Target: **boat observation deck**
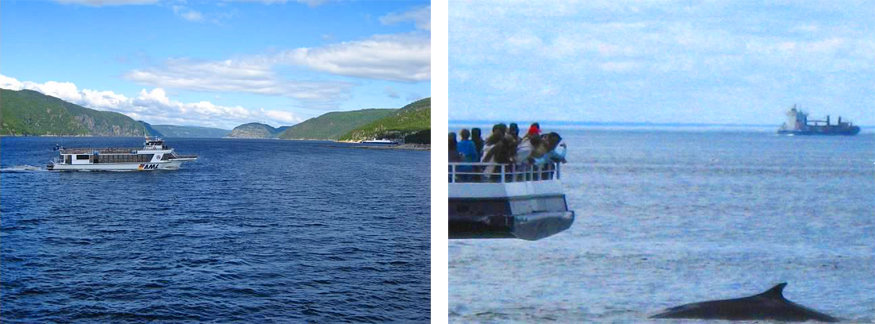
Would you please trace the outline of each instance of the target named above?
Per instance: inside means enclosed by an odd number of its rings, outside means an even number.
[[[95,153],[100,154],[137,154],[138,151],[143,150],[173,150],[169,146],[162,149],[155,149],[133,148],[127,147],[129,148],[63,148],[59,149],[61,154],[91,154]]]

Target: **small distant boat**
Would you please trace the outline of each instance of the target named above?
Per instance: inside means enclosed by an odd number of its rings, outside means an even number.
[[[360,144],[375,145],[396,145],[400,144],[396,141],[394,141],[386,139],[374,139],[370,140],[365,140],[360,142]]]
[[[144,144],[143,148],[71,148],[55,147],[59,154],[46,166],[49,171],[140,171],[163,170],[178,170],[183,162],[197,160],[197,155],[179,155],[175,153],[173,148],[164,145],[164,141],[159,138],[151,138],[147,137]]]
[[[787,135],[855,135],[860,132],[859,126],[855,126],[850,122],[843,122],[840,116],[837,124],[831,124],[829,115],[827,115],[825,120],[808,120],[808,114],[800,110],[794,105],[787,113],[788,120],[777,131],[778,134]]]

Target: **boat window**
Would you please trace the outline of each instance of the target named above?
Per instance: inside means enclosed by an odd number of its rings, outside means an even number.
[[[542,197],[526,199],[519,199],[511,200],[510,203],[511,209],[516,213],[551,212],[567,210],[567,206],[564,198],[560,196],[555,196],[553,197]]]
[[[76,155],[76,159],[79,160],[85,160],[89,159],[89,155]]]

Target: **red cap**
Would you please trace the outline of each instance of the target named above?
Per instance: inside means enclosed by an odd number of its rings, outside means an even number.
[[[535,125],[531,125],[527,133],[527,134],[532,135],[540,135],[540,129]]]

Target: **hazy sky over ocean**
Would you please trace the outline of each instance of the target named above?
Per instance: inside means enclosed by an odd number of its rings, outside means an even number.
[[[834,119],[839,115],[861,125],[875,125],[875,22],[875,3],[863,1],[617,1],[451,1],[449,5],[449,120],[560,120],[612,122],[782,124],[785,110],[796,103],[818,120],[828,114]]]
[[[293,124],[329,111],[369,108],[396,108],[430,95],[430,5],[428,1],[391,1],[251,0],[247,1],[107,0],[4,1],[0,10],[0,51],[2,55],[0,87],[8,89],[32,89],[94,109],[116,111],[153,124],[197,125],[230,128],[246,122],[263,122],[276,126]]]

